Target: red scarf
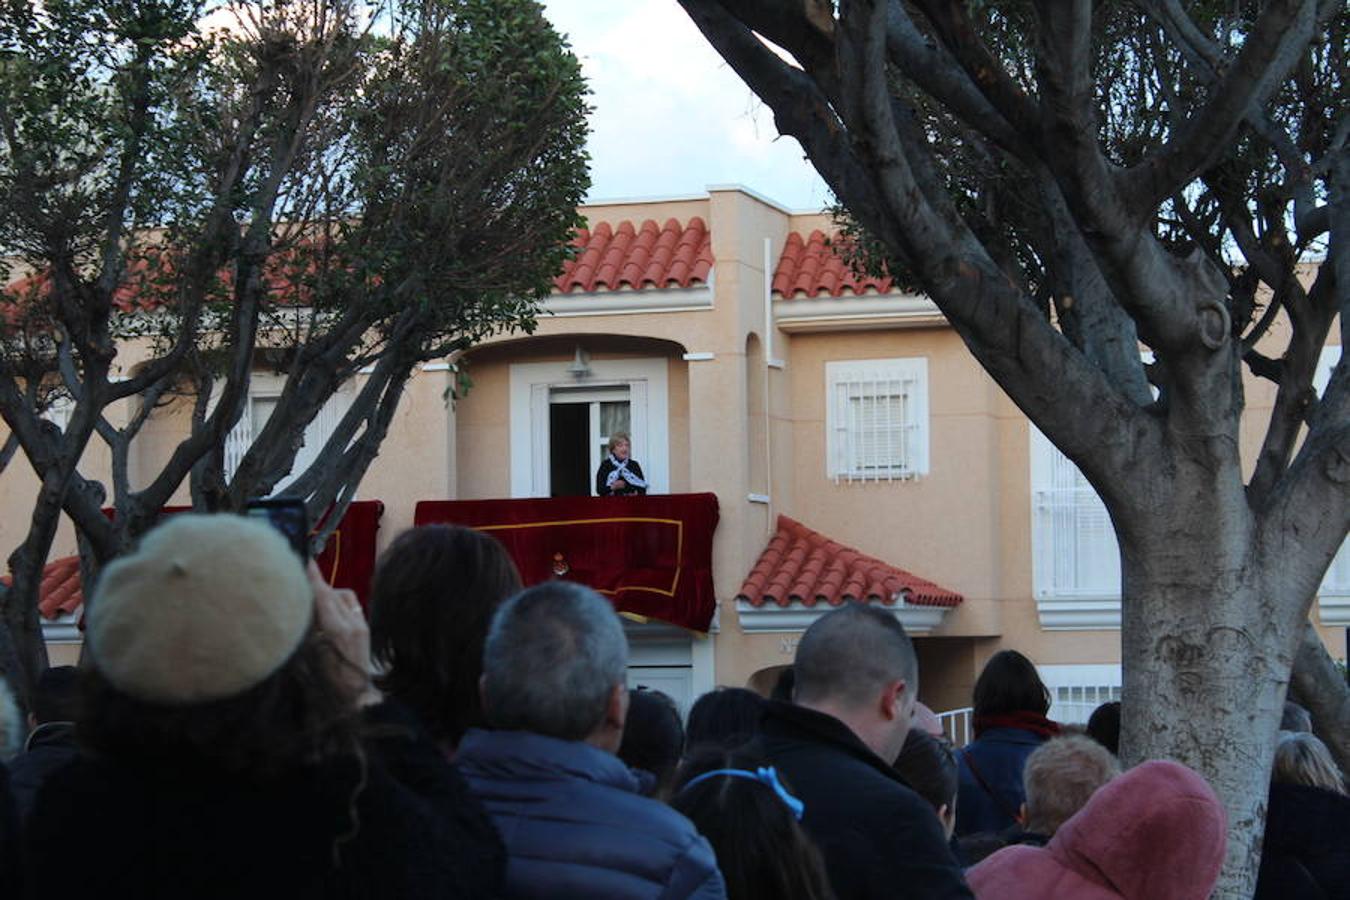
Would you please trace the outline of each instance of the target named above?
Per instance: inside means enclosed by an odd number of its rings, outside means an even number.
[[[1013,728],[1028,731],[1045,738],[1057,736],[1061,730],[1060,725],[1040,714],[1025,710],[1007,713],[979,716],[974,717],[973,725],[976,739],[985,731],[996,728]]]

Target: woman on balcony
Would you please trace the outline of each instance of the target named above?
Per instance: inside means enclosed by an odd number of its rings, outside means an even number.
[[[620,431],[612,434],[609,439],[606,456],[601,462],[596,475],[596,494],[601,497],[614,496],[623,496],[647,493],[648,483],[645,479],[640,465],[630,457],[631,449],[631,442],[628,434]]]

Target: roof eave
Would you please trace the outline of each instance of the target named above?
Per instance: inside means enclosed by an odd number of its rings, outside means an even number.
[[[795,601],[784,606],[772,602],[757,606],[738,598],[736,602],[741,631],[748,633],[787,632],[802,632],[821,617],[837,607],[822,603],[808,606]],[[890,605],[873,604],[878,608],[890,613],[899,621],[910,634],[928,634],[939,626],[953,607],[906,605]]]
[[[792,333],[874,330],[947,326],[947,320],[932,300],[923,296],[902,294],[854,297],[827,297],[811,299],[775,298],[772,305],[776,325],[782,331]]]

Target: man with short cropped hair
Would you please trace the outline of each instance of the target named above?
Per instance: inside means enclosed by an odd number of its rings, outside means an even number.
[[[628,701],[626,637],[610,603],[592,590],[570,582],[553,581],[525,590],[497,610],[486,640],[481,688],[485,714],[492,731],[469,729],[459,747],[456,762],[499,830],[508,851],[507,892],[509,897],[594,898],[724,898],[725,890],[713,851],[689,821],[669,807],[640,795],[640,778],[615,756],[622,738]]]
[[[910,639],[891,611],[864,604],[849,604],[823,615],[802,636],[795,659],[794,703],[769,702],[759,748],[766,760],[773,763],[805,806],[803,825],[822,850],[837,900],[860,898],[967,898],[971,896],[933,808],[905,784],[892,766],[910,730],[918,689],[917,660]]]

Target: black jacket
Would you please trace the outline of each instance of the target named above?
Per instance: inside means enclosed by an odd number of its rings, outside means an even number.
[[[609,475],[616,467],[606,456],[601,462],[596,475],[596,495],[602,497],[616,495],[606,484]],[[626,469],[639,478],[645,480],[645,476],[638,462],[630,458]],[[627,489],[619,495],[646,494],[648,489],[627,484]]]
[[[932,807],[904,784],[895,770],[866,747],[846,725],[830,716],[788,703],[770,702],[765,713],[757,750],[780,771],[792,792],[806,804],[802,823],[822,851],[837,900],[860,898],[924,899],[972,898]]]
[[[76,758],[78,751],[75,739],[75,727],[73,722],[50,722],[41,724],[30,734],[24,751],[9,762],[10,772],[10,786],[20,819],[25,820],[31,810],[38,789],[51,774]]]
[[[504,874],[504,850],[458,774],[421,735],[412,732],[394,716],[375,713],[379,736],[368,742],[363,763],[354,755],[327,760],[270,780],[223,774],[186,760],[181,765],[155,766],[83,755],[53,774],[40,790],[24,836],[30,870],[44,873],[39,883],[29,885],[31,898],[135,897],[140,898],[371,898],[472,898],[499,896]],[[79,833],[78,865],[70,865],[72,822]]]
[[[10,791],[9,772],[4,764],[0,762],[0,897],[20,897],[24,888],[23,878],[26,861],[23,857],[19,821]]]
[[[1350,797],[1315,787],[1286,784],[1273,784],[1270,791],[1262,858],[1254,900],[1339,900],[1350,897]]]

